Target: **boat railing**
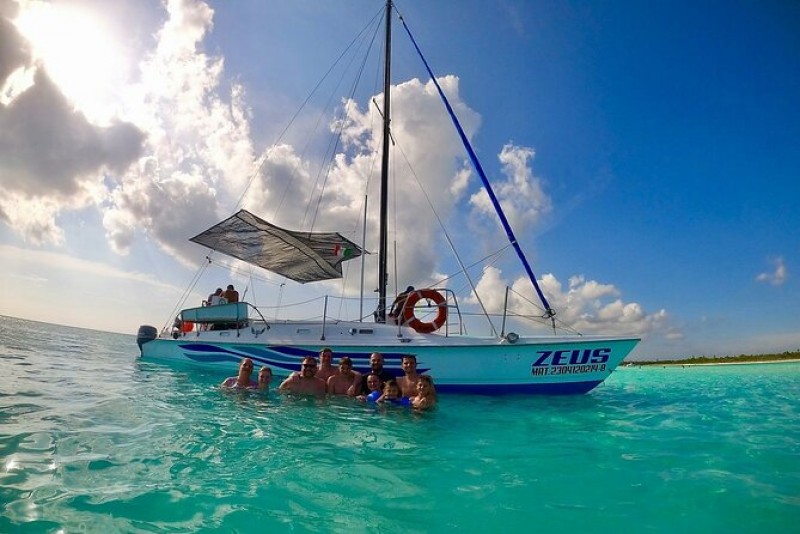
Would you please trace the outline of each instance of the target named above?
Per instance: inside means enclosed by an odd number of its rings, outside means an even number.
[[[247,302],[238,302],[191,308],[182,310],[179,316],[178,327],[180,331],[185,333],[194,329],[195,324],[199,325],[197,332],[208,330],[229,330],[234,329],[238,331],[251,325],[251,316],[249,311],[253,310],[263,322],[265,331],[271,327],[257,307]],[[191,330],[187,330],[187,325],[191,325]]]
[[[284,303],[276,306],[251,306],[267,326],[269,323],[262,314],[262,310],[271,310],[271,315],[266,311],[267,316],[273,317],[272,322],[291,321],[321,321],[321,340],[325,340],[326,331],[330,325],[339,323],[343,321],[369,323],[376,313],[354,318],[342,318],[342,307],[346,307],[350,301],[360,303],[360,299],[337,296],[325,295],[310,300],[288,304]],[[446,336],[453,335],[465,335],[465,322],[454,291],[447,288],[429,288],[444,294],[447,311],[447,319],[438,333]],[[428,309],[433,313],[438,309],[438,305],[421,303],[417,307],[423,310]],[[309,314],[308,311],[322,309],[322,314]],[[368,308],[370,302],[366,302],[358,308]],[[284,316],[283,320],[279,318],[279,314]],[[402,335],[402,331],[398,330],[398,335]]]
[[[450,310],[453,309],[458,317],[457,326],[458,324],[458,335],[464,335],[464,323],[458,303],[456,294],[453,290],[446,288],[435,288],[436,291],[443,292],[445,295],[445,304],[448,310],[447,317],[444,326],[446,336],[450,335],[450,327],[451,323],[450,319],[451,315]],[[452,299],[452,306],[450,303]]]

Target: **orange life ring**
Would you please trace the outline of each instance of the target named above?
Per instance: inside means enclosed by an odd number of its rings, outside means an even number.
[[[404,305],[402,313],[403,323],[420,333],[430,333],[434,332],[443,326],[447,320],[447,309],[445,297],[438,291],[431,289],[422,289],[410,293]],[[434,301],[438,309],[437,314],[433,321],[429,322],[423,322],[416,317],[414,312],[416,303],[423,298]]]
[[[180,332],[184,333],[188,333],[193,331],[194,327],[194,323],[190,321],[182,321],[180,324],[179,328]]]

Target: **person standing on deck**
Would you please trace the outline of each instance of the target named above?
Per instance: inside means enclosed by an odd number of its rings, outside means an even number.
[[[395,299],[390,308],[389,317],[394,324],[402,324],[403,320],[403,311],[407,300],[410,293],[414,292],[415,290],[414,286],[408,286],[405,291],[399,294]]]

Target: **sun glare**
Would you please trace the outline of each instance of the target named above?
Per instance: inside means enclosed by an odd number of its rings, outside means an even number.
[[[30,41],[35,58],[44,66],[51,78],[71,103],[91,121],[100,124],[107,123],[117,112],[120,91],[125,80],[126,64],[125,58],[111,33],[100,18],[86,10],[64,5],[56,5],[44,2],[28,2],[23,4],[18,17],[14,22],[21,34]]]

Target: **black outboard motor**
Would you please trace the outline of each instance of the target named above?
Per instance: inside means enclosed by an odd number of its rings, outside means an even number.
[[[155,339],[156,339],[158,332],[156,328],[152,326],[147,325],[143,325],[139,327],[137,335],[137,344],[141,351],[144,344]]]

